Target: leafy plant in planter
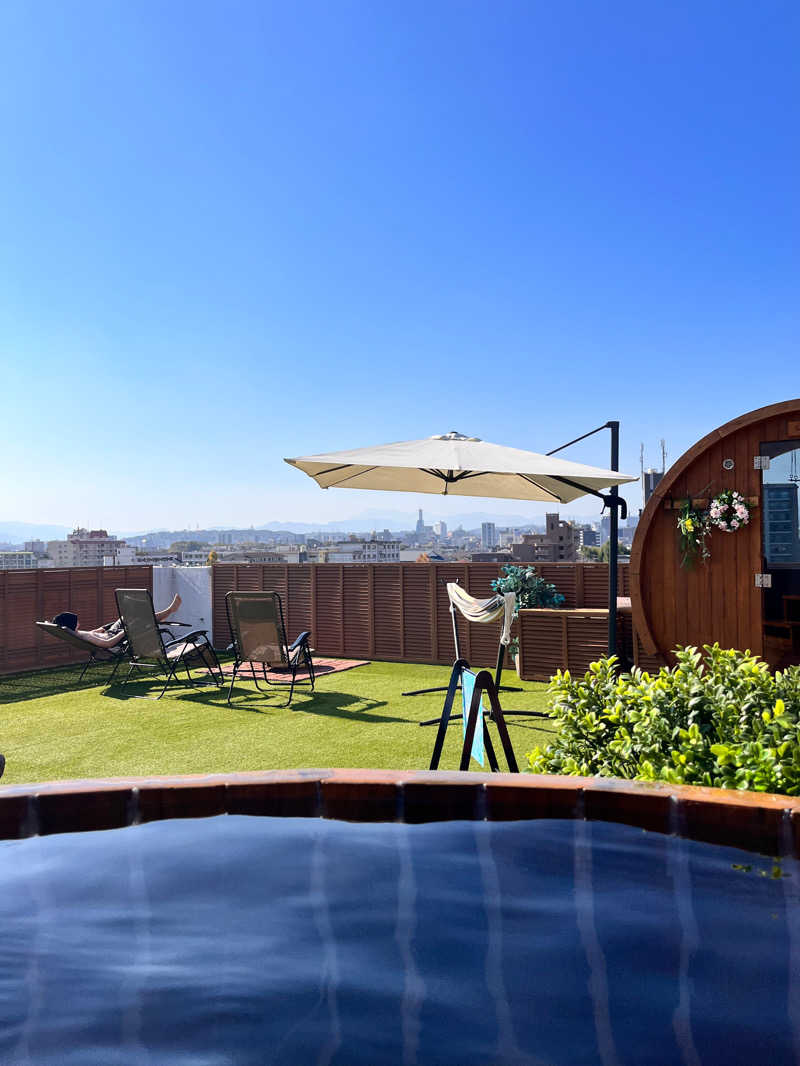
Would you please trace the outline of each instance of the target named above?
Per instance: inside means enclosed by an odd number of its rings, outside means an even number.
[[[538,575],[533,567],[506,565],[501,569],[505,575],[496,579],[490,584],[493,590],[501,594],[512,592],[516,593],[515,617],[519,609],[526,608],[559,607],[564,601],[564,596],[558,593],[554,585],[546,581]]]
[[[500,594],[514,592],[516,596],[514,615],[515,619],[521,608],[557,608],[564,603],[565,597],[556,590],[555,585],[546,581],[538,575],[533,567],[506,565],[501,568],[504,575],[491,582],[491,589]],[[509,647],[509,653],[514,659],[518,655],[519,647],[518,637],[514,636]]]
[[[555,741],[546,748],[537,747],[526,756],[532,772],[608,776],[800,795],[800,666],[772,674],[765,663],[748,652],[721,649],[718,644],[704,646],[702,654],[694,647],[677,648],[675,668],[662,668],[655,678],[637,669],[621,676],[616,673],[614,657],[600,660],[580,679],[559,671],[552,680],[548,694],[552,713],[561,725]]]

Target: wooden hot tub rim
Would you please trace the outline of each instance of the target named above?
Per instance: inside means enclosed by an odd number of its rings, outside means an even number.
[[[548,818],[572,818],[607,821],[764,854],[800,858],[800,798],[699,787],[658,785],[605,778],[447,772],[346,769],[304,769],[247,773],[84,780],[0,787],[0,839],[16,840],[38,835],[119,828],[169,818],[204,817],[225,814],[319,817],[350,821],[419,823],[452,820],[524,820]]]
[[[640,583],[642,557],[651,526],[665,499],[670,497],[675,483],[700,456],[713,444],[742,429],[761,421],[797,412],[800,413],[800,398],[762,407],[737,417],[710,432],[690,448],[668,469],[649,499],[637,527],[632,546],[630,561],[630,594],[634,627],[646,652],[651,655],[661,654],[664,650],[657,646],[644,607]]]

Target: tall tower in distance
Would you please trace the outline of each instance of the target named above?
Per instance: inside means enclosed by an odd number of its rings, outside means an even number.
[[[418,511],[418,519],[416,525],[416,533],[421,536],[424,532],[423,512],[421,508]]]

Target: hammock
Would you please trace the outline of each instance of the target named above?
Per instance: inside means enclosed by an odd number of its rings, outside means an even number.
[[[470,596],[457,582],[449,582],[446,587],[451,606],[456,608],[469,622],[484,623],[494,621],[503,615],[505,620],[499,643],[508,647],[511,639],[511,627],[516,599],[515,592],[497,594],[490,598],[481,600]]]

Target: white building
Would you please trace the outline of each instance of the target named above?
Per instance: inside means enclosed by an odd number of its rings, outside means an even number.
[[[137,565],[138,561],[136,550],[133,547],[123,543],[121,543],[115,555],[106,555],[103,559],[103,565],[108,566],[124,566]]]
[[[495,547],[497,543],[496,528],[495,523],[489,522],[481,524],[481,547],[485,550]]]
[[[370,541],[350,541],[338,543],[319,550],[319,562],[342,563],[367,563],[400,562],[400,541]]]
[[[124,541],[120,541],[114,536],[110,536],[104,529],[90,530],[79,528],[68,535],[65,541],[48,541],[47,546],[47,553],[57,567],[91,567],[104,565],[105,557],[116,557],[120,549],[128,546]]]
[[[136,565],[169,566],[177,565],[179,561],[177,553],[167,551],[151,550],[137,552],[134,561]]]
[[[32,551],[0,551],[0,570],[8,570],[35,569],[37,566],[37,559]]]
[[[198,566],[208,565],[209,549],[201,549],[199,550],[182,550],[179,552],[181,565]]]

